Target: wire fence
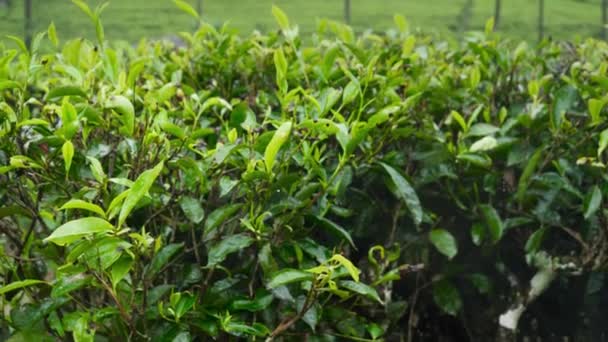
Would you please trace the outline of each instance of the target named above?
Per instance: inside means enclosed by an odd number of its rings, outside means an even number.
[[[550,36],[559,39],[573,39],[580,37],[608,38],[608,0],[436,0],[250,0],[189,0],[188,2],[201,13],[206,21],[218,26],[227,21],[244,33],[257,29],[263,31],[277,28],[269,11],[272,4],[276,4],[283,8],[304,34],[315,32],[318,17],[346,22],[358,30],[372,29],[383,30],[392,26],[392,16],[397,13],[404,14],[413,27],[419,27],[425,31],[444,33],[454,36],[470,30],[481,29],[488,18],[495,17],[495,30],[512,37],[533,40]],[[159,37],[167,34],[192,30],[192,21],[174,5],[172,0],[112,0],[109,7],[104,11],[103,20],[108,38],[134,41],[144,37]],[[27,42],[35,32],[44,30],[52,20],[66,38],[93,35],[93,28],[84,15],[68,0],[0,0],[0,34],[23,36]],[[98,5],[102,0],[87,0],[91,6]]]

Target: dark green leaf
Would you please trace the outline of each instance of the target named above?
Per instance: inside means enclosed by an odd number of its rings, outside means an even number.
[[[5,217],[16,215],[23,216],[31,216],[29,212],[25,209],[19,206],[15,205],[11,206],[5,207],[0,207],[0,219],[4,218]]]
[[[380,163],[389,175],[392,182],[395,186],[395,192],[396,196],[405,202],[412,216],[414,223],[418,225],[422,222],[423,210],[418,197],[414,189],[404,177],[392,167],[384,163]]]
[[[362,283],[349,280],[341,281],[338,283],[340,287],[368,298],[381,304],[383,304],[383,302],[374,288],[368,285]]]
[[[477,289],[480,293],[484,294],[488,294],[491,290],[491,288],[492,288],[490,279],[486,276],[482,274],[478,273],[474,273],[476,274],[471,274],[469,277],[472,283]]]
[[[96,241],[84,252],[84,258],[91,268],[98,268],[101,270],[105,270],[109,267],[121,257],[124,251],[130,248],[132,244],[115,237],[107,237]]]
[[[559,129],[563,121],[564,116],[574,105],[578,97],[577,89],[570,85],[566,85],[558,90],[555,94],[555,97],[551,119],[552,124],[554,129]]]
[[[237,234],[227,237],[223,238],[220,242],[210,247],[208,253],[208,261],[207,266],[214,266],[223,262],[228,255],[238,251],[242,250],[251,245],[254,241],[254,239],[248,235],[242,234]]]
[[[212,231],[217,228],[228,219],[235,215],[239,210],[242,206],[242,204],[232,204],[217,209],[210,213],[205,221],[204,230],[206,234],[210,233]]]
[[[488,205],[481,205],[480,208],[483,217],[490,234],[489,234],[491,238],[493,243],[498,242],[502,237],[504,229],[503,223],[500,217],[496,211],[492,206]]]
[[[353,248],[357,248],[356,247],[352,238],[349,232],[342,227],[335,223],[323,217],[316,216],[315,218],[320,225],[334,235],[349,242],[349,243]]]
[[[529,253],[534,253],[538,251],[539,250],[545,235],[547,228],[546,227],[537,230],[529,237],[526,243],[525,248],[526,252]]]
[[[457,156],[457,160],[465,161],[479,167],[483,168],[487,168],[491,167],[492,163],[492,161],[487,155],[483,154],[468,152],[464,152],[466,153],[462,153]]]
[[[230,333],[238,336],[242,336],[246,335],[263,337],[270,333],[269,329],[261,323],[255,323],[251,326],[246,324],[232,321],[226,326],[226,331]]]
[[[539,147],[535,152],[529,160],[519,180],[518,185],[516,196],[519,202],[523,201],[530,180],[536,169],[541,157],[543,149]]]
[[[433,245],[437,248],[438,251],[446,256],[450,259],[454,258],[458,252],[458,249],[456,240],[451,233],[446,230],[442,229],[435,229],[429,232],[429,239]]]
[[[461,309],[463,304],[460,294],[456,288],[449,281],[445,280],[441,280],[433,285],[433,298],[435,302],[442,310],[444,312],[449,315],[456,316]]]
[[[584,205],[584,217],[586,220],[595,214],[600,207],[602,202],[602,193],[599,187],[597,185],[593,187],[591,192],[589,192],[585,198]]]
[[[205,213],[201,205],[200,201],[196,199],[191,197],[185,196],[180,199],[179,203],[181,208],[185,214],[188,219],[192,222],[197,224],[201,222],[204,218]]]
[[[299,282],[307,280],[312,280],[314,274],[307,272],[303,271],[294,269],[283,269],[271,276],[269,282],[268,280],[267,287],[270,289],[296,282]]]
[[[479,223],[475,223],[471,228],[471,236],[472,240],[475,245],[480,246],[483,241],[485,237],[486,233],[485,227],[481,224]]]
[[[183,243],[174,243],[163,247],[160,251],[156,253],[148,266],[146,270],[146,274],[147,278],[151,278],[163,269],[169,262],[183,247]]]
[[[264,310],[271,304],[274,298],[272,294],[268,292],[264,291],[264,292],[258,294],[255,298],[250,300],[248,299],[235,299],[230,305],[231,310],[244,310],[248,311],[253,312]]]
[[[59,278],[53,285],[51,296],[55,298],[59,297],[64,296],[75,290],[79,289],[85,286],[89,285],[93,278],[92,276],[88,276],[84,273],[80,273],[71,276]]]
[[[112,264],[111,270],[110,274],[113,287],[116,288],[116,286],[121,280],[125,278],[131,269],[134,263],[133,259],[130,255],[123,254],[116,262]]]

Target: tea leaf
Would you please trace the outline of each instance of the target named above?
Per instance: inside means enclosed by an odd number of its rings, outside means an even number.
[[[66,174],[66,175],[69,174],[74,154],[74,147],[71,141],[67,140],[63,145],[62,148],[62,152]]]
[[[87,217],[67,222],[53,231],[51,235],[44,239],[45,242],[52,242],[58,245],[63,246],[71,243],[83,237],[92,235],[96,233],[101,233],[111,231],[115,227],[105,220],[100,218],[92,217]]]
[[[504,230],[504,226],[502,221],[496,210],[492,206],[488,205],[481,205],[480,208],[483,217],[485,221],[491,237],[493,243],[498,242],[502,237]]]
[[[584,203],[584,217],[586,220],[595,214],[600,207],[602,202],[602,193],[599,187],[595,185],[592,190],[586,197]]]
[[[207,266],[214,266],[224,261],[228,255],[243,249],[250,246],[254,241],[254,239],[247,235],[243,234],[237,234],[222,239],[220,242],[214,245],[209,248],[208,257],[208,261]]]
[[[292,122],[285,122],[280,126],[274,134],[272,138],[266,148],[264,154],[264,158],[267,172],[272,174],[272,170],[275,163],[276,157],[280,149],[283,145],[288,139],[291,131],[292,126]]]
[[[35,279],[27,279],[25,280],[13,282],[7,285],[0,287],[0,295],[4,295],[5,293],[26,287],[27,287],[40,284],[48,284],[44,281],[39,280]]]
[[[395,193],[399,198],[405,202],[412,216],[414,223],[418,225],[422,222],[423,210],[418,197],[415,191],[406,179],[392,167],[384,163],[380,163],[381,165],[389,175],[392,182],[395,186]]]
[[[80,209],[85,210],[96,213],[105,219],[106,217],[105,213],[102,208],[97,205],[81,200],[76,199],[72,199],[67,202],[60,207],[59,210],[74,209]]]
[[[289,28],[289,21],[287,15],[278,7],[274,5],[272,7],[272,13],[275,19],[279,26],[282,30],[288,30]]]
[[[453,259],[457,255],[458,251],[457,243],[455,239],[451,233],[443,229],[435,229],[429,232],[429,239],[438,251],[448,257],[448,259]]]
[[[200,16],[192,6],[186,2],[182,0],[174,0],[174,2],[179,9],[188,14],[194,18],[198,20],[200,20]]]
[[[148,192],[154,182],[161,172],[164,166],[164,162],[161,162],[152,169],[143,172],[136,180],[125,199],[120,212],[118,222],[118,227],[121,227],[131,212],[139,202]]]
[[[312,280],[312,273],[306,272],[300,270],[292,269],[283,269],[273,275],[268,282],[266,286],[270,289],[296,282],[299,282],[307,280]]]
[[[133,135],[135,123],[135,114],[133,105],[126,97],[118,95],[112,95],[106,104],[106,107],[114,110],[119,114],[122,125],[120,129],[121,133],[129,137]]]

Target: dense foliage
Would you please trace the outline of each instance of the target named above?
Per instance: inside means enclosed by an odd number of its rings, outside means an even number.
[[[177,341],[219,339],[308,341],[433,340],[444,334],[456,340],[492,340],[508,329],[530,334],[602,337],[607,297],[604,273],[608,260],[605,153],[608,142],[608,124],[604,107],[608,85],[608,44],[590,39],[578,45],[545,42],[534,48],[496,38],[490,21],[485,33],[470,34],[460,47],[410,32],[404,18],[395,17],[397,28],[383,35],[368,32],[357,35],[342,24],[321,20],[317,34],[305,42],[278,7],[272,11],[281,29],[274,33],[244,37],[202,24],[197,33],[182,34],[187,46],[179,49],[167,42],[144,42],[134,47],[105,43],[99,13],[75,1],[90,16],[97,30],[97,43],[80,39],[59,44],[54,27],[35,38],[30,49],[15,37],[17,49],[0,46],[0,309],[0,338],[14,340],[136,340]],[[178,1],[185,11],[198,15]]]

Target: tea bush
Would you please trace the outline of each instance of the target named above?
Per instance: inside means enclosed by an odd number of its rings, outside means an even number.
[[[203,24],[194,34],[181,34],[188,47],[177,48],[166,42],[144,42],[134,47],[106,43],[100,18],[102,7],[92,11],[83,2],[73,1],[92,19],[97,31],[97,42],[79,39],[60,44],[54,26],[34,39],[31,49],[13,36],[17,49],[0,47],[0,274],[1,338],[16,341],[198,340],[371,341],[436,340],[445,335],[454,340],[494,340],[511,330],[524,334],[602,338],[606,313],[604,272],[608,261],[608,213],[602,197],[608,190],[606,180],[608,49],[606,42],[587,40],[576,45],[546,41],[534,47],[501,39],[490,31],[472,34],[458,47],[410,31],[404,18],[396,16],[396,29],[381,35],[369,31],[356,35],[347,25],[321,20],[317,34],[305,43],[280,9],[272,8],[280,29],[265,35],[254,33],[247,37]],[[198,14],[178,0],[183,9],[197,18]]]

